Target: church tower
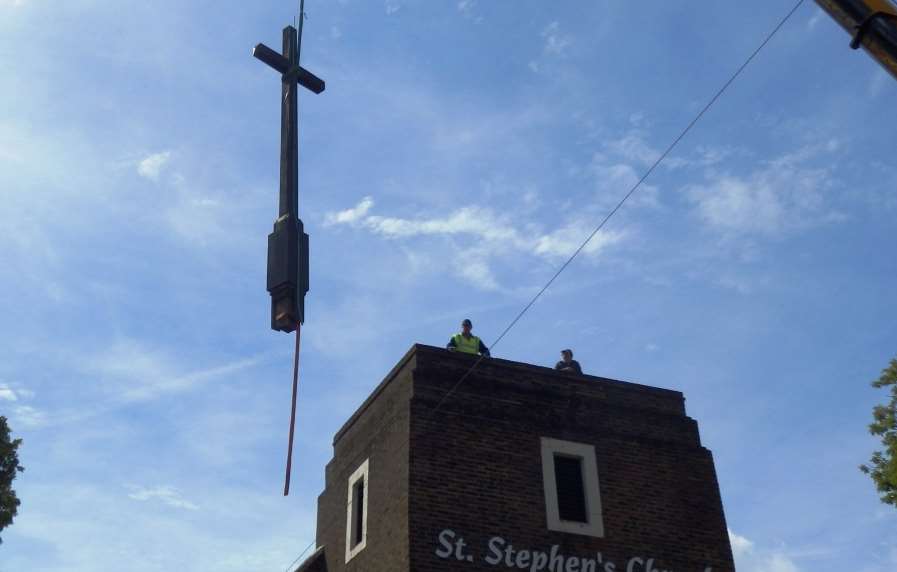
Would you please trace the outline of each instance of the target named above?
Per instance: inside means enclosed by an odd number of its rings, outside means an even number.
[[[318,499],[317,549],[296,572],[469,572],[507,570],[571,572],[734,572],[734,565],[711,452],[701,445],[696,421],[686,415],[682,393],[588,375],[578,376],[503,359],[485,359],[451,392],[477,357],[416,344],[334,436],[334,457],[326,466],[325,489]]]

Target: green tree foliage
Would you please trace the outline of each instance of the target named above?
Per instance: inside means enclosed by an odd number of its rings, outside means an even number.
[[[19,463],[17,450],[22,441],[21,439],[11,440],[6,417],[0,415],[0,531],[11,524],[17,513],[20,502],[11,486],[18,472],[25,470]]]
[[[874,421],[869,426],[870,433],[881,437],[884,450],[874,452],[869,465],[862,465],[860,469],[871,476],[881,496],[882,502],[897,506],[897,359],[892,359],[888,368],[883,371],[881,377],[872,383],[873,387],[881,388],[890,387],[890,400],[888,404],[875,406],[873,410]]]

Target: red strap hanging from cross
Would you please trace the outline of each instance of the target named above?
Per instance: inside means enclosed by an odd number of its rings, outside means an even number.
[[[292,393],[291,413],[289,431],[288,447],[284,489],[284,496],[288,496],[289,492],[291,475],[291,466],[293,443],[298,385],[301,324],[297,324],[296,331],[296,340],[294,358],[294,363]]]

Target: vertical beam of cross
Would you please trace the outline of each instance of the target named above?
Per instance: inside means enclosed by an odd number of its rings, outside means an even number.
[[[282,84],[281,142],[280,157],[280,176],[279,217],[287,216],[298,217],[298,83],[295,77],[287,77],[285,73]],[[299,43],[297,31],[291,26],[287,26],[283,31],[283,57],[288,60],[289,69],[293,69],[298,65],[299,55]]]
[[[280,72],[282,81],[281,119],[280,182],[278,217],[274,224],[274,229],[268,238],[268,259],[267,288],[272,298],[271,329],[292,333],[304,320],[304,297],[309,288],[308,263],[308,238],[298,212],[298,85],[318,94],[325,89],[325,82],[299,65],[301,39],[293,26],[287,26],[283,31],[283,53],[278,53],[263,44],[258,44],[253,50],[253,56]]]

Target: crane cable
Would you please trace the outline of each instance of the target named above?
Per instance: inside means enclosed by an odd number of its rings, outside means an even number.
[[[298,387],[299,359],[300,351],[301,327],[301,322],[297,322],[296,327],[296,339],[294,359],[291,412],[289,430],[288,447],[285,474],[284,492],[283,495],[288,497],[291,477],[291,467],[295,422],[296,406]],[[294,65],[299,66],[299,59],[301,52],[301,44],[303,23],[305,15],[304,8],[304,0],[300,0],[298,10],[298,22],[297,45],[296,49],[297,59]]]
[[[785,24],[803,3],[805,0],[799,0],[767,35],[760,44],[741,65],[717,91],[709,101],[645,172],[642,176],[561,266],[549,280],[515,317],[491,345],[493,349],[527,312],[560,275],[571,263],[650,175],[721,96],[734,81]],[[431,412],[432,416],[443,403],[461,384],[486,357],[481,355],[474,363],[449,390],[445,393]]]

